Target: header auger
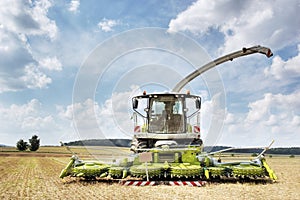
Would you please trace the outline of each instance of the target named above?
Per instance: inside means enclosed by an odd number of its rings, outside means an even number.
[[[258,179],[277,180],[276,175],[268,165],[263,154],[273,143],[254,159],[247,161],[224,162],[211,156],[218,152],[208,153],[202,152],[203,148],[203,144],[200,133],[200,119],[201,97],[196,95],[192,95],[188,92],[185,94],[179,92],[185,85],[196,77],[215,66],[235,58],[255,53],[260,53],[264,54],[268,57],[272,56],[271,49],[264,47],[256,46],[249,48],[244,48],[240,51],[235,52],[219,58],[201,67],[181,81],[175,86],[171,93],[162,93],[148,94],[145,92],[141,95],[132,98],[134,129],[134,134],[131,146],[132,155],[127,158],[122,159],[119,163],[107,164],[97,161],[82,161],[74,154],[69,163],[61,173],[59,178],[69,177],[81,177],[87,179],[95,178],[105,180],[149,180],[164,181],[175,180],[186,181],[209,180],[219,179],[223,180],[232,179],[244,179],[251,180]]]

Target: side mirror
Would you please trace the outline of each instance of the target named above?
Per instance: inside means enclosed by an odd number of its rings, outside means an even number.
[[[132,101],[132,103],[133,109],[137,109],[138,107],[138,101],[135,97]]]
[[[201,107],[201,103],[200,99],[196,99],[195,101],[196,107],[196,109],[200,109]]]

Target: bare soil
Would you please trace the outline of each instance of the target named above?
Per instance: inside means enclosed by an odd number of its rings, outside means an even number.
[[[9,155],[1,153],[0,160],[0,199],[119,199],[195,199],[284,199],[300,199],[300,158],[276,157],[268,158],[267,161],[278,177],[278,180],[274,183],[209,183],[203,187],[175,186],[169,186],[165,185],[137,187],[138,186],[123,186],[117,183],[104,183],[97,181],[82,181],[72,178],[67,178],[63,180],[57,177],[68,162],[69,157],[61,154],[37,153],[24,156],[17,153],[9,153]]]

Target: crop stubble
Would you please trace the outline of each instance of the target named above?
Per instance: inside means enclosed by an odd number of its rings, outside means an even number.
[[[12,156],[8,157],[0,156],[0,198],[3,199],[198,199],[202,198],[211,199],[300,199],[300,192],[298,191],[300,187],[300,158],[277,157],[269,158],[268,162],[275,171],[279,179],[276,183],[269,183],[265,184],[259,183],[208,183],[205,187],[167,186],[164,185],[149,187],[122,186],[116,183],[108,184],[95,181],[81,181],[72,179],[68,179],[64,181],[58,178],[60,171],[68,163],[68,158],[64,157],[36,157]]]

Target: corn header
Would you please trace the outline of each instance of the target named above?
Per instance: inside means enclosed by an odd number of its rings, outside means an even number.
[[[107,164],[96,161],[81,161],[77,156],[73,156],[66,168],[61,171],[60,178],[63,178],[67,176],[76,177],[81,177],[87,179],[94,179],[99,178],[103,180],[144,180],[148,179],[161,181],[162,180],[230,180],[234,179],[243,180],[276,180],[277,178],[274,172],[268,165],[263,155],[249,161],[222,162],[211,156],[201,152],[201,147],[191,146],[187,148],[168,148],[170,147],[160,149],[154,148],[144,153],[137,154],[133,157],[126,158],[117,164]],[[140,159],[145,155],[142,154],[148,154],[152,157],[148,162],[144,162]]]

